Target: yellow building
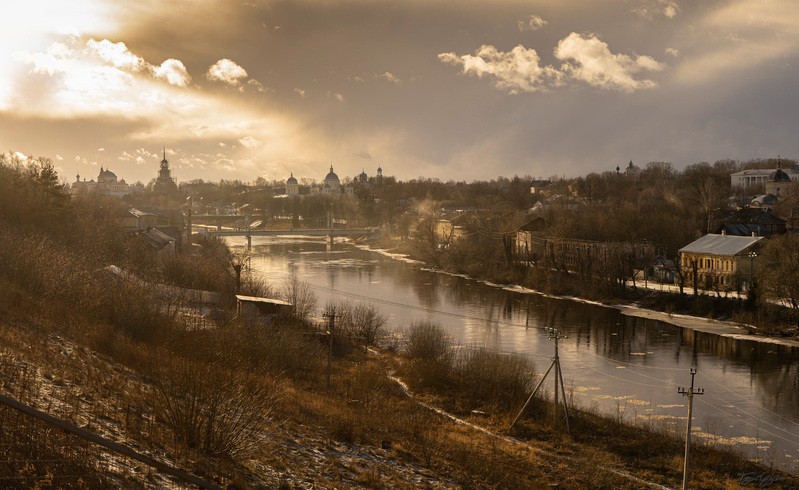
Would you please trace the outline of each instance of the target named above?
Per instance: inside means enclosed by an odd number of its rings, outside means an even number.
[[[739,289],[744,284],[748,285],[749,281],[755,273],[757,251],[764,237],[738,236],[722,234],[708,234],[683,247],[680,251],[681,268],[683,276],[689,284],[693,282],[695,277],[697,286],[704,289],[719,289],[724,290]]]

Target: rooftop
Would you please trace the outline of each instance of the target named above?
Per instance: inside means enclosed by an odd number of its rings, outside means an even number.
[[[738,236],[713,234],[709,234],[700,238],[680,249],[680,252],[732,256],[739,254],[759,241],[764,237]]]

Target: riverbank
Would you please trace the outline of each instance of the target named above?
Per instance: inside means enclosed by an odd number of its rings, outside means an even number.
[[[381,254],[390,258],[423,267],[423,269],[476,281],[491,287],[499,288],[523,294],[532,294],[550,298],[567,300],[610,308],[618,310],[624,315],[664,322],[678,327],[740,340],[746,340],[799,348],[799,339],[782,335],[760,335],[756,326],[728,319],[731,314],[723,311],[723,307],[712,305],[701,312],[701,316],[672,311],[666,311],[639,306],[640,296],[630,301],[620,301],[620,297],[607,300],[589,299],[574,295],[549,293],[519,284],[501,284],[490,280],[452,272],[436,268],[413,256],[409,247],[380,248],[374,244],[354,244],[358,248]],[[651,296],[645,303],[649,306],[660,306],[666,309],[673,309],[677,300],[688,301],[691,296],[670,292],[663,292],[652,289],[633,288],[629,291]],[[699,299],[709,302],[728,301],[740,305],[741,299],[716,298],[700,294]],[[663,302],[657,298],[673,298]],[[728,318],[717,318],[713,316],[725,316]]]

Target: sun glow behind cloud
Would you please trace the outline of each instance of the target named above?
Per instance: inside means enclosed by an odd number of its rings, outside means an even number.
[[[292,124],[285,116],[279,116],[239,98],[239,92],[214,90],[191,85],[190,68],[202,74],[204,67],[188,67],[178,58],[168,58],[159,64],[150,62],[128,48],[124,42],[92,37],[82,34],[75,24],[42,23],[35,37],[31,34],[13,50],[6,45],[7,75],[0,84],[0,111],[20,117],[50,120],[130,121],[135,123],[132,132],[120,136],[141,144],[170,141],[194,141],[197,145],[211,139],[223,139],[240,142],[225,156],[225,160],[249,162],[258,155],[267,154],[272,159],[286,154],[293,139],[284,133]],[[250,80],[247,85],[254,92],[264,92],[263,86],[257,80]],[[228,70],[231,80],[238,82],[238,72]],[[31,12],[19,10],[16,15],[24,16]],[[245,74],[244,68],[234,65],[237,70]],[[89,22],[81,26],[89,29]]]
[[[36,49],[46,49],[57,37],[65,35],[78,35],[84,32],[102,32],[115,29],[116,23],[110,14],[110,10],[106,5],[90,0],[77,0],[66,2],[59,0],[34,0],[26,2],[4,2],[0,8],[0,16],[3,20],[3,27],[0,36],[0,73],[4,73],[0,80],[0,110],[7,108],[13,89],[10,75],[18,73],[19,67],[15,60],[15,54],[21,51]]]

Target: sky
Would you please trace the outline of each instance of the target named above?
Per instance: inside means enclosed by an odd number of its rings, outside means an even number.
[[[799,156],[799,3],[795,0],[459,0],[180,0],[33,0],[0,4],[0,152],[49,157],[66,181],[96,177],[103,166],[131,183],[155,178],[164,147],[177,181],[298,177],[321,181],[331,165],[342,179],[364,171],[373,176],[378,166],[401,181],[419,177],[458,181],[487,180],[500,176],[571,177],[610,170],[630,162],[668,161],[678,168],[701,161]]]

